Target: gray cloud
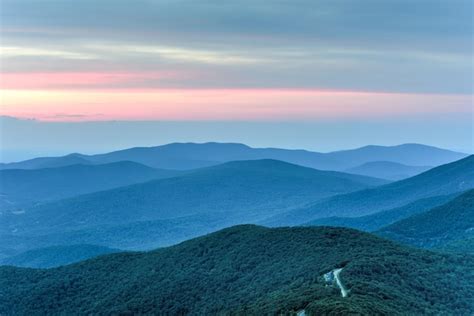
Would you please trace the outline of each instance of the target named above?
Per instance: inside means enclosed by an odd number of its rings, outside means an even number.
[[[442,93],[472,93],[472,73],[474,69],[472,58],[472,2],[460,0],[342,1],[159,1],[143,0],[65,1],[3,0],[0,16],[4,46],[15,47],[32,54],[4,56],[2,70],[8,72],[35,71],[155,71],[186,70],[195,74],[187,79],[155,82],[151,80],[141,82],[146,87],[264,87],[319,88]]]

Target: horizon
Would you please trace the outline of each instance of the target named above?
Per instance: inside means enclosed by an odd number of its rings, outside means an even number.
[[[386,148],[408,146],[418,146],[434,148],[451,151],[462,154],[470,155],[474,154],[473,152],[465,152],[461,151],[429,144],[412,142],[393,144],[384,144],[368,143],[364,145],[349,147],[342,147],[331,150],[322,151],[315,149],[300,147],[283,147],[260,145],[250,145],[243,142],[221,141],[173,141],[161,143],[151,144],[142,146],[138,145],[134,145],[123,147],[118,147],[110,150],[102,151],[84,151],[54,152],[39,154],[30,153],[29,155],[19,155],[20,159],[12,160],[5,160],[5,151],[0,150],[0,163],[6,164],[24,161],[36,158],[69,156],[78,154],[88,156],[138,148],[149,148],[162,147],[170,145],[206,145],[210,144],[223,145],[240,145],[254,149],[278,149],[299,151],[300,150],[309,152],[326,154],[341,151],[348,151],[362,149],[368,147],[382,147]],[[8,117],[7,119],[12,119],[17,120],[17,118]],[[35,119],[25,120],[35,122]]]
[[[14,117],[22,120],[35,119],[36,125],[12,127],[10,123],[0,122],[2,160],[16,160],[26,156],[73,151],[95,152],[103,146],[104,150],[177,141],[222,141],[247,143],[253,146],[267,146],[326,151],[372,144],[391,145],[403,143],[421,143],[463,152],[472,152],[474,147],[473,37],[472,1],[458,1],[453,5],[442,1],[428,4],[423,1],[373,2],[330,1],[289,3],[279,2],[268,5],[264,2],[243,0],[235,3],[136,0],[131,7],[127,1],[17,1],[7,0],[1,2],[0,53],[0,115]],[[86,134],[83,140],[75,129],[76,122],[94,126],[95,137]],[[44,134],[48,124],[64,127],[40,138],[34,134]],[[116,131],[108,126],[112,121],[123,127]],[[148,129],[158,135],[154,140],[144,132]],[[110,138],[120,132],[123,141]]]
[[[472,134],[463,132],[474,127],[468,117],[463,126],[456,121],[456,126],[447,125],[446,129],[430,130],[431,122],[414,120],[405,122],[405,128],[395,135],[391,130],[397,128],[398,122],[384,121],[374,123],[360,122],[342,122],[327,120],[316,122],[308,121],[304,122],[285,121],[281,122],[255,121],[108,121],[56,122],[0,116],[0,128],[2,132],[0,136],[0,163],[16,162],[41,157],[50,157],[63,156],[72,153],[80,153],[88,155],[108,152],[137,147],[154,147],[174,143],[230,143],[243,144],[253,148],[277,148],[293,150],[304,150],[323,153],[361,148],[369,145],[390,147],[408,144],[419,144],[467,154],[474,154]],[[413,129],[417,129],[425,123],[424,133],[413,136]],[[458,140],[458,146],[453,145],[453,136]],[[333,137],[326,137],[327,133],[333,133]],[[373,129],[379,130],[377,134],[373,134]],[[438,121],[436,125],[441,126],[442,122]],[[122,134],[125,129],[128,134]]]

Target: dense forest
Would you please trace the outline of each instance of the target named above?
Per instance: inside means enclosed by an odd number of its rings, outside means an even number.
[[[179,315],[228,314],[266,314],[293,313],[304,310],[307,315],[333,314],[430,315],[448,314],[467,315],[474,311],[474,256],[440,254],[405,247],[369,234],[346,228],[314,227],[280,228],[273,229],[249,225],[230,228],[171,247],[150,252],[113,254],[54,269],[40,270],[6,267],[0,267],[0,314],[10,315],[81,314],[143,314],[156,312]],[[340,279],[349,292],[348,297],[342,297],[338,286],[333,282],[328,283],[322,276],[341,267]]]

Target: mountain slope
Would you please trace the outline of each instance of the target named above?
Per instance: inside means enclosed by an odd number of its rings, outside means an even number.
[[[438,254],[404,247],[368,234],[348,229],[328,228],[287,228],[271,229],[247,225],[227,229],[168,248],[146,253],[128,253],[114,254],[55,269],[40,270],[0,267],[0,314],[186,314],[199,315],[228,314],[276,314],[303,310],[309,315],[334,314],[383,314],[388,315],[453,314],[466,315],[474,312],[474,260],[472,256],[461,257]],[[325,281],[324,274],[338,269],[342,268],[339,278],[349,290],[349,297],[343,297],[334,281]]]
[[[456,240],[439,245],[433,248],[435,250],[448,253],[466,254],[470,254],[474,255],[474,237],[467,237],[469,238],[458,240]]]
[[[127,185],[148,181],[154,179],[167,178],[182,174],[182,172],[176,171],[155,169],[132,162],[123,161],[101,165],[72,165],[63,167],[29,170],[18,169],[4,170],[0,170],[0,199],[3,203],[0,202],[0,210],[10,208],[24,207],[25,205],[37,202],[51,201],[83,194],[110,189]]]
[[[352,168],[346,170],[346,172],[354,174],[376,177],[382,178],[390,180],[400,180],[411,177],[426,171],[432,167],[420,166],[409,166],[398,163],[386,161],[375,161],[373,162],[368,162],[356,167]]]
[[[7,169],[16,168],[25,169],[44,168],[51,165],[64,164],[64,160],[69,156],[87,161],[92,164],[100,164],[121,161],[134,161],[154,168],[187,170],[215,165],[226,162],[238,160],[249,160],[274,159],[323,170],[336,170],[341,171],[358,166],[364,163],[381,160],[415,166],[436,166],[463,158],[467,154],[460,153],[419,144],[408,144],[396,146],[368,146],[356,149],[329,153],[321,153],[302,150],[292,150],[273,148],[252,148],[243,144],[227,143],[174,143],[155,147],[141,147],[126,149],[98,155],[87,155],[73,154],[68,156],[55,158],[59,160],[57,162],[52,158],[40,158],[12,164],[0,164],[0,168]]]
[[[321,202],[317,202],[311,206],[291,211],[286,214],[281,214],[263,223],[270,225],[295,225],[304,223],[326,217],[355,217],[373,214],[382,211],[402,206],[420,199],[443,195],[447,195],[463,191],[474,188],[474,154],[461,160],[434,168],[417,176],[374,188],[357,192],[335,196]]]
[[[120,250],[100,246],[90,245],[75,245],[71,246],[56,246],[31,250],[0,261],[0,265],[10,265],[19,267],[38,268],[50,268],[65,265],[95,257],[101,255],[117,252]]]
[[[358,217],[330,217],[318,219],[304,224],[308,226],[329,226],[355,228],[360,230],[372,232],[413,215],[429,211],[434,207],[441,205],[455,198],[459,194],[436,196],[417,200],[400,207],[379,212],[369,215]]]
[[[469,190],[453,200],[445,204],[423,213],[412,216],[381,229],[377,233],[378,235],[404,243],[421,247],[431,248],[462,240],[466,240],[474,238],[474,190]]]
[[[196,216],[209,216],[209,222],[218,221],[220,228],[239,223],[252,223],[267,217],[335,194],[354,191],[380,184],[383,180],[342,173],[316,170],[273,160],[252,160],[226,163],[222,165],[206,168],[177,177],[152,181],[106,191],[103,191],[28,208],[21,213],[5,212],[0,218],[0,233],[4,235],[0,240],[0,247],[13,248],[23,251],[27,250],[19,243],[6,243],[7,235],[31,237],[33,243],[40,236],[92,229],[92,237],[105,230],[110,231],[112,225],[125,225],[137,222],[150,222]],[[94,239],[80,242],[118,247],[116,243],[108,244],[98,243]],[[106,235],[114,239],[127,238],[128,234],[119,231],[117,236]],[[135,245],[139,245],[145,241],[138,240]],[[200,231],[193,231],[194,236]]]

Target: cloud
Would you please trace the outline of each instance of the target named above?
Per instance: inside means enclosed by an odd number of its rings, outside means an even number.
[[[0,54],[2,58],[19,57],[31,56],[32,57],[50,57],[62,59],[96,59],[97,57],[92,55],[79,52],[59,50],[51,50],[43,48],[31,47],[24,47],[4,46],[0,46]]]
[[[251,55],[228,51],[223,51],[201,50],[197,49],[167,46],[154,46],[138,45],[134,46],[130,45],[112,44],[114,45],[96,45],[92,47],[107,53],[113,53],[113,51],[118,51],[122,54],[136,55],[155,56],[167,60],[190,63],[198,63],[224,65],[229,65],[252,64],[264,62],[265,60],[257,58]]]
[[[179,80],[188,75],[183,73],[173,72],[157,72],[150,71],[148,72],[38,72],[6,73],[2,74],[0,84],[0,89],[9,90],[45,90],[78,89],[104,89],[127,88],[142,88],[148,85],[155,85],[157,88],[163,81],[170,80]]]
[[[2,42],[5,48],[2,52],[2,73],[34,72],[38,73],[117,72],[125,73],[168,72],[190,73],[194,75],[162,80],[147,78],[129,84],[137,88],[319,88],[326,89],[426,93],[472,93],[472,46],[473,26],[471,1],[377,1],[373,0],[355,1],[273,1],[270,6],[267,1],[167,1],[135,0],[132,5],[126,0],[81,1],[35,0],[3,0],[0,14]],[[110,88],[124,86],[111,82]]]
[[[179,42],[185,39],[200,42],[205,42],[214,36],[219,36],[221,40],[228,38],[232,40],[239,36],[261,40],[267,38],[333,40],[368,40],[381,39],[385,42],[397,42],[401,40],[422,39],[425,43],[435,39],[439,42],[450,37],[468,39],[472,22],[472,2],[468,0],[458,0],[453,3],[441,0],[428,1],[424,0],[413,1],[409,0],[389,1],[366,0],[354,2],[350,0],[334,1],[326,0],[274,1],[270,4],[263,0],[215,1],[157,0],[134,0],[132,6],[128,0],[104,0],[100,1],[88,0],[77,1],[49,0],[40,1],[30,0],[3,0],[2,5],[2,14],[3,26],[7,31],[16,29],[49,31],[57,36],[82,33],[91,38],[117,34],[122,38],[132,37],[140,42],[144,39],[163,41],[175,36]],[[259,43],[247,43],[253,45]]]
[[[103,113],[85,114],[64,113],[55,113],[55,114],[47,116],[42,117],[41,119],[47,120],[51,120],[55,121],[57,120],[64,121],[77,120],[81,121],[95,119],[105,116],[104,115]]]

